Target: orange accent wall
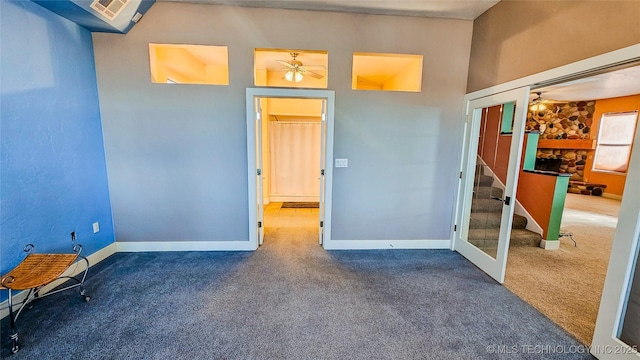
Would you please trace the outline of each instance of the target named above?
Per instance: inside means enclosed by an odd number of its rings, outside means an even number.
[[[503,184],[507,183],[506,180],[512,135],[500,135],[501,128],[502,106],[498,105],[483,110],[483,119],[480,132],[480,141],[478,151],[480,156]]]
[[[593,131],[592,138],[596,140],[599,129],[600,121],[603,113],[612,112],[622,112],[627,111],[640,110],[640,94],[630,96],[608,99],[596,100],[592,129]],[[594,153],[591,153],[586,161],[584,178],[586,182],[603,184],[607,185],[604,193],[622,196],[626,179],[626,175],[619,175],[592,171],[594,157]]]
[[[546,240],[550,221],[550,216],[554,198],[554,194],[557,178],[558,177],[520,171],[518,186],[516,197],[520,203],[534,219],[539,226],[543,229],[542,237]]]

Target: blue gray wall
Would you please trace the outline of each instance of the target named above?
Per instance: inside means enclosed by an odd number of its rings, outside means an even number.
[[[71,252],[70,232],[75,231],[85,254],[90,254],[114,242],[114,235],[109,196],[96,82],[92,40],[90,32],[29,1],[1,1],[0,42],[1,55],[0,70],[1,197],[0,206],[0,272],[4,273],[19,263],[24,256],[21,249],[28,243],[34,243],[37,252]],[[94,235],[91,223],[100,222],[100,231]]]
[[[248,239],[247,175],[245,89],[253,86],[253,52],[255,48],[284,48],[329,50],[329,87],[336,92],[334,157],[349,159],[349,167],[337,169],[334,174],[333,216],[333,238],[339,240],[364,240],[449,239],[457,180],[463,97],[465,92],[472,28],[472,21],[269,9],[237,8],[211,5],[157,2],[127,36],[98,33],[93,34],[106,153],[117,241],[179,241],[183,240],[240,241]],[[148,43],[173,43],[229,46],[230,86],[151,84],[150,77]],[[372,92],[351,90],[352,52],[377,52],[424,54],[424,73],[421,93]]]

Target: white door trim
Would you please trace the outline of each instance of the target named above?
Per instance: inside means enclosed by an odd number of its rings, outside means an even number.
[[[291,98],[314,99],[327,99],[327,120],[326,143],[325,185],[324,237],[326,245],[331,240],[331,226],[333,163],[334,125],[335,92],[331,90],[292,89],[278,88],[246,88],[246,97],[247,135],[248,202],[249,218],[249,242],[256,250],[258,246],[256,204],[257,204],[256,181],[256,137],[254,121],[254,98]]]

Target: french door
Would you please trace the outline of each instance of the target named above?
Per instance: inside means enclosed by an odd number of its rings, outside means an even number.
[[[515,202],[515,197],[520,166],[527,108],[529,96],[529,86],[469,101],[467,108],[467,119],[462,167],[461,188],[459,199],[457,218],[458,227],[454,236],[454,249],[500,283],[504,282],[505,270]]]

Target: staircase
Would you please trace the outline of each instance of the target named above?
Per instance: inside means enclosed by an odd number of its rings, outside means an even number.
[[[491,172],[486,165],[477,164],[474,189],[469,226],[468,241],[472,244],[488,253],[495,255],[498,242],[503,202],[493,198],[503,199],[503,190],[497,187],[492,186],[494,181],[493,176],[486,174]],[[539,246],[541,239],[541,235],[525,229],[528,220],[522,216],[514,214],[513,222],[510,240],[510,246]],[[512,205],[515,203],[515,199],[513,199]]]

